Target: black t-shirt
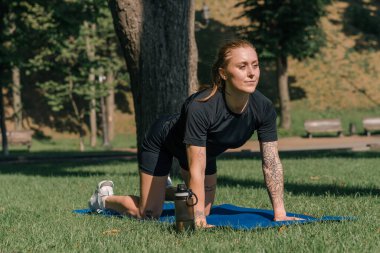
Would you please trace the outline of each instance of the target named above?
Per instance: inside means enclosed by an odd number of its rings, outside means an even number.
[[[186,100],[182,107],[180,115],[171,118],[165,128],[168,130],[168,135],[165,141],[166,146],[175,156],[180,157],[185,156],[185,144],[197,146],[206,147],[207,160],[214,158],[228,149],[242,146],[253,134],[256,129],[259,141],[266,142],[277,141],[276,114],[274,107],[270,100],[257,90],[250,95],[248,104],[242,114],[233,113],[227,106],[223,92],[219,91],[206,102],[200,102],[199,99],[206,97],[210,93],[209,89],[195,93]]]

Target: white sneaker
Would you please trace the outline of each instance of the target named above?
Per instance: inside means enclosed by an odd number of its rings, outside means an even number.
[[[108,180],[104,180],[104,181],[99,182],[95,191],[91,197],[88,203],[90,209],[94,212],[99,212],[104,210],[105,208],[103,200],[103,197],[107,196],[111,196],[114,194],[113,191],[114,184],[113,182]]]

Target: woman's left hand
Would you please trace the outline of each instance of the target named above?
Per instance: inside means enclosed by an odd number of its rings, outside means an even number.
[[[274,219],[272,220],[277,221],[289,221],[300,220],[304,220],[304,219],[296,217],[282,216],[278,216],[280,217],[274,217]]]

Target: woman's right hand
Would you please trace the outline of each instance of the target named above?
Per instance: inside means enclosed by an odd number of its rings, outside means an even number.
[[[194,206],[194,212],[195,224],[196,228],[206,228],[212,226],[207,224],[205,213],[205,187],[204,183],[205,179],[206,157],[206,147],[202,147],[190,145],[187,145],[187,156],[189,164],[189,187],[197,197],[198,201]]]

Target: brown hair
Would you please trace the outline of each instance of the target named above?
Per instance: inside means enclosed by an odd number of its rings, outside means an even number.
[[[257,49],[253,46],[253,44],[246,40],[240,39],[236,40],[235,40],[228,42],[222,46],[219,50],[217,57],[212,67],[212,72],[211,70],[212,78],[212,89],[210,94],[206,97],[198,100],[198,101],[203,102],[205,102],[209,100],[216,93],[218,89],[224,90],[225,86],[225,80],[222,79],[219,72],[219,68],[225,67],[227,65],[228,61],[228,56],[233,49],[245,47],[250,47],[255,50]],[[204,86],[199,89],[200,90],[204,90],[210,87]]]

